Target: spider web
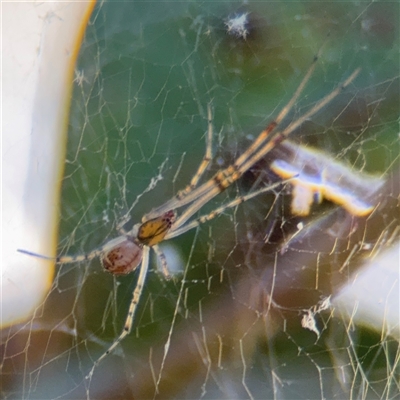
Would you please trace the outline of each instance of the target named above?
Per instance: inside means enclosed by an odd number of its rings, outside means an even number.
[[[287,206],[290,201],[287,187],[262,195],[163,245],[174,280],[166,282],[158,271],[155,254],[131,334],[95,371],[90,380],[85,378],[94,362],[121,332],[138,274],[115,278],[101,270],[100,261],[60,266],[51,291],[35,320],[6,338],[3,356],[2,398],[62,399],[155,398],[400,398],[398,323],[393,332],[359,324],[331,305],[332,298],[344,287],[353,283],[365,264],[398,245],[398,198],[399,8],[393,3],[318,3],[150,2],[109,3],[99,3],[90,21],[77,65],[62,197],[59,254],[86,254],[117,235],[116,226],[123,220],[128,228],[187,185],[204,156],[208,104],[213,104],[214,158],[206,177],[233,161],[291,97],[321,45],[325,45],[315,73],[286,122],[301,115],[359,66],[364,69],[353,85],[293,135],[297,142],[323,149],[336,160],[346,162],[358,171],[383,176],[387,180],[380,197],[383,206],[370,218],[356,218],[327,202],[313,207],[310,217],[292,217]],[[267,163],[260,162],[239,181],[202,210],[202,214],[270,181]],[[246,21],[245,31],[231,28]],[[382,293],[382,303],[386,302],[390,293]]]

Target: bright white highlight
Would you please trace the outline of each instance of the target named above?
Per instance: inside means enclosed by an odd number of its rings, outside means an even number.
[[[282,146],[282,154],[286,153],[286,159],[276,159],[270,166],[273,172],[282,178],[287,179],[292,178],[290,183],[293,187],[291,209],[292,213],[301,216],[307,216],[314,201],[321,202],[324,198],[341,206],[355,216],[364,216],[369,214],[376,205],[374,199],[375,195],[383,185],[385,179],[353,170],[349,165],[339,162],[326,153],[321,151],[296,144],[287,140]]]

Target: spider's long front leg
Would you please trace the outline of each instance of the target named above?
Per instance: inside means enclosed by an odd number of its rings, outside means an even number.
[[[321,49],[314,58],[312,63],[302,81],[294,94],[287,104],[283,108],[276,118],[263,130],[245,152],[238,158],[233,166],[229,167],[217,174],[211,179],[203,184],[199,187],[195,188],[200,178],[203,174],[209,162],[207,160],[209,155],[211,158],[211,147],[210,134],[212,138],[211,110],[210,105],[208,109],[209,125],[208,140],[210,144],[202,163],[199,168],[190,185],[164,204],[149,213],[144,217],[143,222],[156,217],[169,210],[176,209],[188,204],[196,201],[204,196],[209,197],[209,192],[214,191],[214,196],[222,191],[234,181],[238,179],[243,173],[243,168],[236,177],[234,169],[238,169],[248,160],[254,156],[270,137],[270,135],[288,114],[304,89],[315,69],[316,65]],[[229,180],[224,180],[221,187],[224,187],[219,192],[214,190],[216,184],[216,179],[223,180],[219,176],[230,174],[234,178]]]
[[[208,128],[206,142],[206,151],[202,161],[200,164],[196,173],[191,180],[190,184],[184,189],[179,192],[176,196],[178,199],[182,199],[194,189],[197,185],[199,181],[208,167],[213,158],[212,149],[213,128],[212,125],[212,115],[211,104],[208,104],[207,109]]]
[[[139,276],[134,290],[127,317],[122,331],[119,336],[108,349],[107,351],[102,354],[98,360],[94,363],[92,368],[90,372],[87,377],[88,379],[92,376],[95,369],[105,357],[107,357],[119,344],[126,336],[130,334],[133,324],[135,315],[139,301],[141,297],[147,274],[149,265],[149,258],[150,246],[143,246],[143,252],[142,263],[141,263]]]
[[[205,204],[224,190],[237,180],[250,168],[275,147],[287,138],[302,124],[308,119],[315,115],[319,111],[337,96],[356,78],[360,71],[359,67],[341,84],[331,92],[316,103],[311,109],[296,120],[283,130],[270,134],[276,127],[275,123],[271,123],[265,130],[261,132],[252,145],[231,165],[220,171],[212,178],[207,182],[184,198],[185,203],[190,199],[192,203],[183,214],[179,216],[174,224],[174,232],[180,227]],[[289,109],[288,106],[292,104],[292,100],[298,96],[307,82],[313,70],[312,67],[303,80],[295,95],[286,107],[285,116]],[[285,117],[280,112],[280,118]],[[254,143],[259,143],[255,148]],[[197,193],[198,197],[194,197]]]
[[[183,190],[179,191],[173,198],[162,205],[153,210],[142,218],[142,222],[145,222],[151,219],[158,217],[166,212],[177,208],[189,203],[194,200],[183,201],[196,187],[198,183],[204,174],[212,160],[213,156],[212,151],[212,140],[213,134],[212,119],[212,115],[211,104],[208,104],[207,109],[208,128],[207,132],[206,141],[206,149],[205,154],[195,174],[192,178],[190,184],[186,186]]]
[[[327,95],[320,100],[307,112],[301,116],[282,131],[278,131],[269,137],[265,144],[258,148],[256,152],[249,152],[250,147],[242,156],[238,158],[234,164],[234,169],[238,175],[242,175],[250,168],[274,148],[287,138],[299,127],[307,120],[312,117],[336,97],[357,77],[361,70],[361,68],[357,68],[344,82],[339,85]],[[259,136],[263,136],[266,138],[264,131]]]
[[[267,127],[263,130],[253,142],[241,156],[239,156],[235,163],[237,165],[241,165],[250,157],[256,152],[257,152],[269,137],[269,136],[274,130],[283,120],[288,114],[303,91],[314,71],[319,57],[319,52],[314,58],[312,63],[303,79],[293,95],[289,101],[283,108],[275,119],[269,123]]]
[[[191,221],[187,224],[175,229],[171,229],[165,237],[165,241],[181,235],[186,232],[197,227],[202,224],[215,218],[220,215],[226,210],[230,208],[236,207],[242,203],[247,201],[263,193],[271,191],[276,188],[281,186],[290,181],[293,178],[290,178],[265,187],[243,196],[239,196],[230,202],[221,206],[207,214],[203,215],[196,219]]]

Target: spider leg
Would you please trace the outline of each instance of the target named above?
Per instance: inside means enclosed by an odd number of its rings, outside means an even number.
[[[86,254],[76,255],[66,255],[54,257],[50,257],[22,249],[17,249],[18,252],[31,256],[51,261],[53,261],[57,264],[65,264],[81,262],[85,261],[89,261],[93,259],[98,257],[102,260],[102,256],[106,254],[117,247],[121,247],[124,243],[128,241],[127,236],[130,235],[126,234],[110,240],[106,243],[100,247]]]
[[[120,343],[131,332],[138,303],[141,297],[144,285],[148,270],[149,264],[149,258],[150,246],[143,246],[143,255],[138,278],[137,283],[134,290],[125,323],[122,331],[118,338],[114,341],[110,347],[94,362],[93,366],[90,371],[86,378],[90,379],[95,369],[105,357],[107,357]]]
[[[221,188],[215,184],[210,190],[190,205],[188,207],[177,219],[174,223],[172,229],[176,229],[183,225],[190,218],[207,203],[216,196],[222,192]]]
[[[303,78],[300,84],[296,90],[294,94],[286,105],[282,109],[276,118],[268,124],[268,125],[259,135],[243,154],[236,159],[236,165],[241,165],[261,147],[267,139],[272,131],[278,126],[291,110],[293,106],[300,96],[313,73],[315,69],[319,56],[320,50],[317,55],[314,57],[313,61],[306,74]]]
[[[266,143],[260,148],[259,148],[255,154],[249,153],[248,150],[235,162],[235,169],[237,174],[241,176],[250,168],[270,151],[284,140],[308,119],[309,119],[313,116],[342,92],[357,76],[361,70],[361,68],[357,68],[347,79],[328,94],[318,101],[311,109],[289,125],[289,126],[282,131],[279,131],[272,135]],[[263,131],[260,135],[264,135]]]
[[[158,217],[168,211],[185,205],[193,201],[192,196],[185,202],[185,198],[195,190],[198,183],[211,162],[213,157],[212,150],[212,141],[213,133],[211,104],[209,102],[207,109],[208,129],[206,139],[206,152],[195,174],[191,180],[190,184],[176,194],[173,198],[144,216],[142,222]],[[204,191],[208,191],[208,188],[204,188],[203,191],[200,191],[200,196]],[[197,190],[195,198],[199,196],[198,192]]]
[[[199,181],[208,167],[213,158],[212,149],[213,128],[212,123],[212,115],[211,104],[208,104],[207,109],[208,128],[206,140],[206,151],[202,161],[200,164],[196,173],[193,177],[189,185],[184,189],[177,193],[177,198],[182,199],[194,189],[197,185]]]
[[[226,210],[237,206],[261,194],[272,190],[288,182],[294,178],[289,178],[289,179],[278,182],[269,186],[265,187],[243,196],[239,196],[230,202],[226,204],[219,207],[208,214],[201,216],[185,225],[174,229],[174,225],[165,237],[164,240],[167,240],[179,236],[184,233],[199,226],[200,225],[222,214]]]
[[[43,255],[22,249],[17,249],[18,252],[31,256],[42,259],[46,260],[53,261],[58,264],[63,264],[79,262],[88,261],[100,256],[106,251],[106,246],[104,246],[87,254],[77,255],[73,255],[69,256],[69,255],[53,257]]]
[[[209,201],[223,191],[242,176],[245,172],[275,147],[288,137],[292,133],[303,123],[314,115],[337,96],[345,88],[353,81],[360,72],[360,68],[358,68],[341,84],[320,100],[307,112],[293,122],[286,128],[271,135],[269,135],[276,126],[274,121],[271,129],[271,124],[263,131],[254,142],[258,142],[258,147],[254,149],[253,144],[230,166],[220,171],[211,179],[192,192],[182,200],[185,202],[190,199],[192,203],[177,219],[173,225],[173,229],[167,237],[174,232],[188,220],[193,215]],[[303,80],[295,94],[286,107],[286,114],[293,103],[301,92],[314,69],[313,64]],[[278,121],[285,117],[281,112]],[[198,197],[192,199],[197,193]]]
[[[165,278],[165,279],[169,280],[171,277],[170,272],[169,272],[166,258],[163,252],[160,247],[156,244],[157,245],[153,245],[152,248],[155,252],[161,264],[163,274]]]
[[[255,159],[254,163],[262,157],[256,157],[260,148],[265,145],[265,141],[269,139],[270,135],[286,116],[290,111],[304,89],[315,69],[321,50],[320,48],[306,74],[292,97],[274,120],[270,122],[268,126],[263,130],[248,148],[236,161],[233,166],[227,168],[200,186],[189,190],[190,185],[171,199],[145,216],[146,219],[154,218],[162,214],[168,210],[176,209],[193,202],[203,196],[207,195],[216,185],[216,180],[221,180],[220,175],[235,177],[229,180],[223,180],[220,186],[221,188],[214,196],[221,192],[234,181],[238,179],[246,170],[240,167],[246,162],[247,169],[250,168],[247,161]],[[235,171],[240,169],[238,175]],[[197,175],[201,169],[200,165]],[[208,125],[210,130],[211,124]],[[202,171],[200,176],[205,172]],[[182,192],[185,195],[182,197]],[[209,107],[209,113],[211,112]]]

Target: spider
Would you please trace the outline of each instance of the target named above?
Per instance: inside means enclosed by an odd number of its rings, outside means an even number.
[[[305,121],[314,115],[332,100],[355,79],[361,68],[356,69],[348,78],[315,104],[311,109],[283,129],[278,129],[282,121],[287,115],[299,97],[315,69],[318,55],[316,55],[307,72],[290,100],[283,108],[275,119],[270,122],[243,154],[227,167],[218,171],[212,178],[199,186],[198,184],[212,159],[212,114],[210,104],[208,108],[208,128],[205,154],[198,168],[189,185],[167,202],[143,216],[141,223],[135,224],[130,232],[120,228],[120,236],[109,241],[99,248],[94,250],[87,254],[75,256],[59,256],[55,258],[45,256],[18,248],[19,252],[32,256],[54,261],[59,264],[87,261],[99,257],[104,269],[115,275],[124,275],[134,271],[140,266],[137,281],[122,332],[111,345],[95,362],[91,374],[95,367],[120,344],[123,339],[131,332],[138,303],[141,297],[149,266],[149,260],[150,248],[154,249],[161,262],[164,275],[169,279],[169,275],[165,258],[158,246],[160,242],[174,238],[218,216],[225,210],[236,206],[284,182],[280,182],[275,185],[266,187],[243,196],[239,196],[230,202],[221,206],[210,213],[197,218],[191,219],[203,206],[235,182],[250,168],[276,146],[283,141]],[[179,215],[176,210],[184,206],[188,206]]]

